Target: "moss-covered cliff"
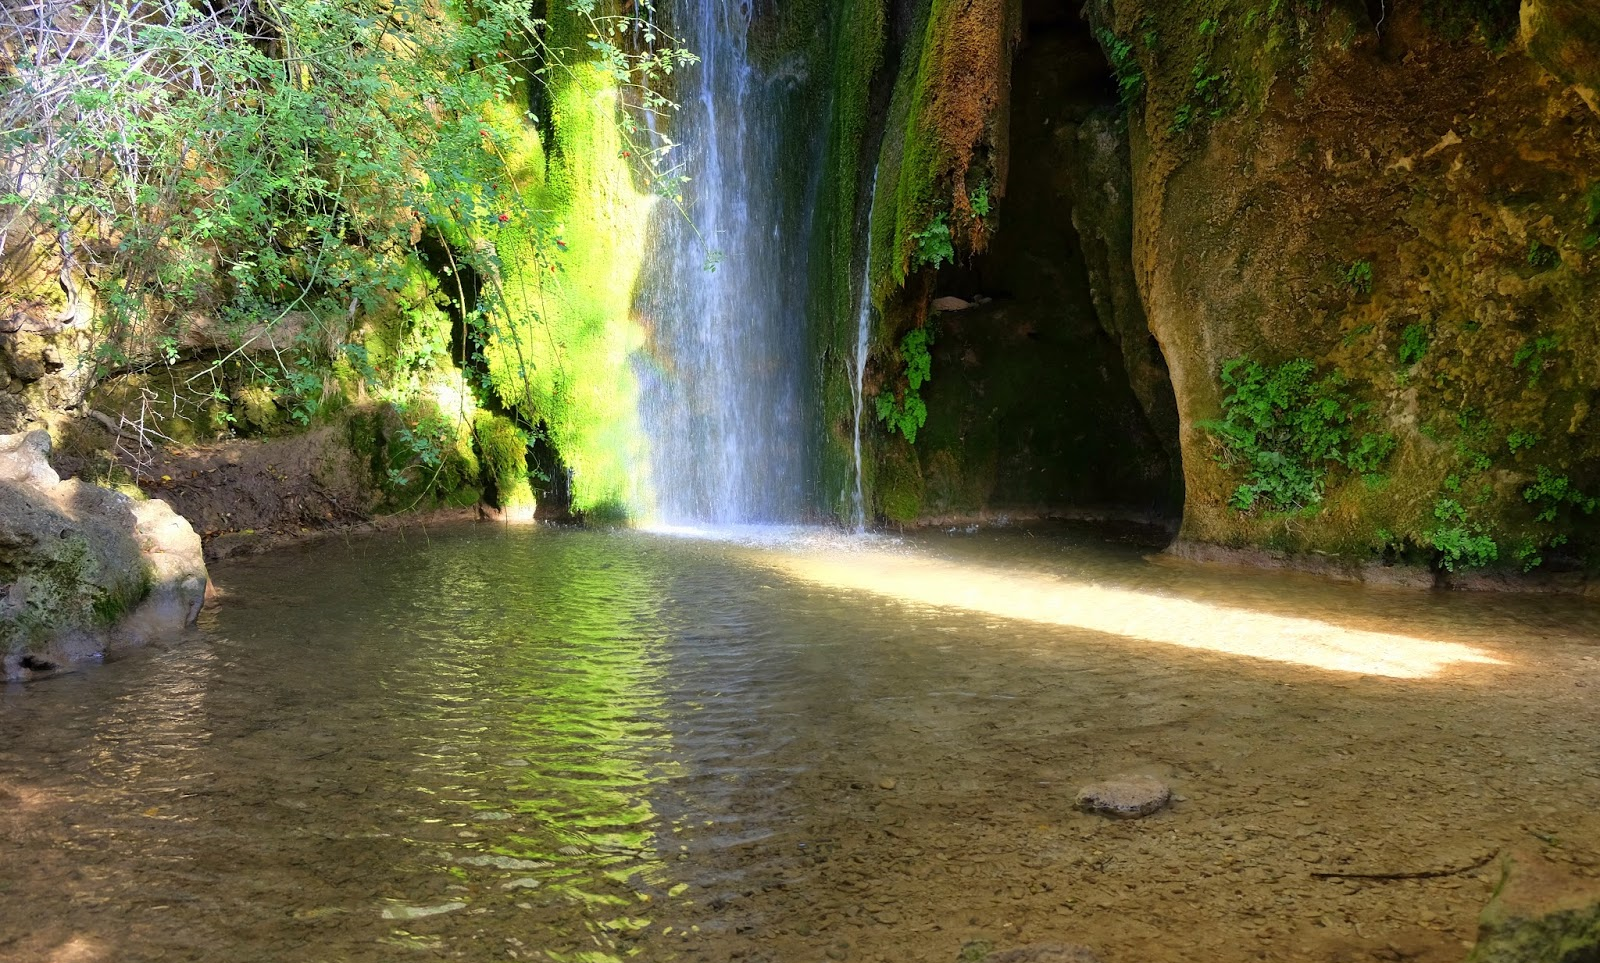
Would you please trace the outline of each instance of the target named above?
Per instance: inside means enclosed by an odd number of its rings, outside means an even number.
[[[76,465],[100,480],[171,486],[183,448],[264,442],[292,450],[341,446],[335,496],[275,489],[270,501],[315,501],[318,511],[285,510],[284,523],[471,503],[486,495],[517,515],[532,512],[532,480],[582,513],[644,506],[631,353],[644,341],[630,305],[654,195],[677,192],[664,151],[633,123],[642,110],[667,111],[660,89],[673,69],[694,59],[620,5],[581,2],[469,5],[403,0],[367,12],[290,0],[260,24],[230,9],[198,9],[142,30],[125,18],[96,20],[88,7],[47,0],[36,19],[0,19],[0,94],[5,95],[0,160],[18,189],[0,197],[0,431],[49,422]],[[72,99],[74,88],[120,89],[122,95]],[[32,49],[27,64],[5,56]]]
[[[1599,486],[1590,409],[1597,381],[1595,257],[1597,119],[1575,90],[1527,54],[1517,37],[1517,4],[1375,6],[1351,3],[1179,4],[1116,1],[1093,8],[1099,37],[1138,90],[1133,125],[1134,264],[1149,322],[1170,366],[1181,418],[1186,490],[1183,536],[1196,541],[1361,557],[1405,555],[1453,569],[1498,563],[1531,566],[1557,554],[1586,555],[1592,546],[1589,493]]]
[[[1171,507],[1177,432],[1164,367],[1149,341],[1131,271],[1132,224],[1125,119],[1109,69],[1083,21],[1062,5],[899,3],[850,6],[835,22],[829,175],[837,193],[824,196],[813,297],[825,402],[826,492],[842,515],[853,473],[855,346],[865,299],[870,351],[863,382],[863,459],[868,514],[893,522],[1017,513],[1132,511],[1159,515]]]
[[[1109,502],[1160,509],[1163,481],[1182,477],[1184,540],[1367,560],[1424,562],[1447,569],[1584,565],[1595,547],[1600,468],[1591,411],[1597,380],[1595,250],[1600,233],[1600,120],[1594,104],[1600,14],[1573,2],[1359,3],[1352,0],[1099,0],[1084,13],[1045,3],[988,10],[981,29],[931,2],[873,7],[882,29],[835,37],[836,61],[877,65],[835,76],[835,174],[847,197],[879,179],[872,224],[872,340],[867,471],[880,517],[906,520],[1014,506],[1071,511]],[[828,222],[831,286],[822,365],[836,472],[848,470],[850,343],[863,256],[843,235],[867,236],[861,204]],[[839,118],[866,115],[886,96],[881,123],[852,126]],[[933,300],[953,294],[960,312],[939,315]]]

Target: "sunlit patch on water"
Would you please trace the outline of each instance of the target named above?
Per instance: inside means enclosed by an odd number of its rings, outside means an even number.
[[[1005,618],[1079,629],[1202,650],[1340,672],[1410,679],[1429,678],[1460,665],[1505,665],[1504,661],[1481,649],[1459,643],[1356,629],[1307,618],[1299,618],[1024,572],[1008,571],[898,552],[864,550],[842,553],[809,548],[756,555],[757,562],[808,582],[842,590],[866,592],[917,605],[959,609]]]

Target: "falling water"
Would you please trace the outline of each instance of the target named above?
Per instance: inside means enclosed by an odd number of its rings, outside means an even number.
[[[861,449],[864,390],[864,374],[868,356],[872,303],[870,288],[871,278],[872,211],[875,201],[877,174],[875,169],[871,189],[866,199],[868,214],[866,241],[867,250],[859,292],[859,302],[853,390],[854,419],[853,430],[853,451],[854,485],[852,513],[852,524],[858,532],[865,531],[866,523]]]
[[[685,45],[700,56],[702,64],[686,72],[679,113],[671,119],[688,182],[682,214],[664,209],[638,305],[651,336],[651,363],[643,374],[642,414],[651,443],[650,465],[659,521],[670,524],[734,524],[794,522],[806,516],[810,421],[806,393],[804,299],[803,227],[784,206],[784,178],[796,160],[783,142],[784,80],[765,75],[751,64],[746,45],[748,18],[739,0],[678,0],[673,20]]]

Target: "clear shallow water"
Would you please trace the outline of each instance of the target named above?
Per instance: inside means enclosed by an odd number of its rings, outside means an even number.
[[[1292,576],[1234,573],[1144,559],[1141,549],[1064,534],[862,539],[792,530],[741,530],[719,536],[481,529],[338,542],[217,567],[224,600],[190,643],[0,693],[0,960],[954,960],[966,941],[1079,940],[1115,960],[1367,959],[1393,944],[1417,960],[1459,960],[1496,866],[1441,879],[1371,884],[1316,880],[1313,870],[1432,870],[1517,846],[1543,850],[1582,872],[1600,873],[1600,610],[1585,600],[1374,592]],[[1162,775],[1182,797],[1170,811],[1136,823],[1111,823],[1071,810],[1078,785],[1125,770]]]

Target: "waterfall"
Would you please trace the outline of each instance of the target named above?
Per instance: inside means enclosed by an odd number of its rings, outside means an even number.
[[[871,289],[871,271],[872,219],[877,183],[877,171],[875,167],[871,188],[866,199],[868,216],[865,240],[867,251],[860,285],[853,390],[854,417],[853,422],[853,454],[854,486],[851,524],[857,532],[865,532],[866,522],[861,449],[864,394],[864,373],[868,358],[872,306]]]
[[[671,204],[660,205],[650,258],[635,305],[650,337],[649,361],[641,372],[641,414],[648,440],[657,522],[672,524],[763,524],[801,521],[808,514],[810,442],[813,434],[806,365],[804,226],[785,205],[785,174],[796,180],[794,150],[784,145],[785,81],[758,72],[747,55],[748,6],[734,0],[676,0],[671,22],[702,63],[683,72],[679,111],[669,119],[677,146],[673,159],[688,177],[680,212]],[[721,260],[708,270],[708,255]]]

